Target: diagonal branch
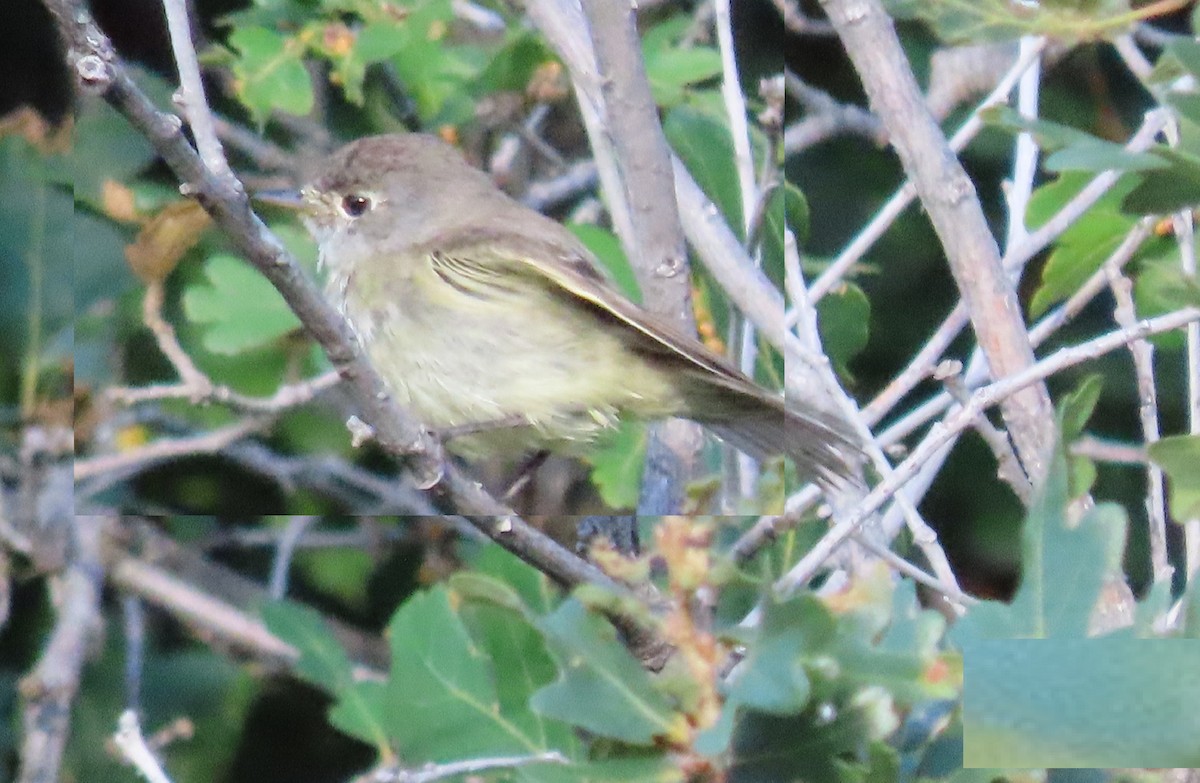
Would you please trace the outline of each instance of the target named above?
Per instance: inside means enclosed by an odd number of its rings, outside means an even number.
[[[880,116],[941,242],[981,346],[996,379],[1024,371],[1035,362],[1014,287],[1004,269],[997,244],[990,231],[972,183],[929,112],[889,19],[877,0],[824,0],[823,4],[861,78],[875,112]],[[1053,440],[1052,408],[1045,384],[1038,381],[1003,402],[1002,413],[1027,473],[1035,483],[1042,477]]]

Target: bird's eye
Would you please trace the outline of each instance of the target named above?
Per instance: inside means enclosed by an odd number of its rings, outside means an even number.
[[[341,208],[346,215],[352,218],[357,218],[369,211],[372,205],[370,198],[362,195],[352,193],[343,198],[341,204]]]

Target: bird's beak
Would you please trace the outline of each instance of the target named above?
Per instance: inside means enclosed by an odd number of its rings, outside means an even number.
[[[297,211],[307,211],[309,208],[300,191],[288,189],[259,190],[251,197],[256,201],[261,203]]]

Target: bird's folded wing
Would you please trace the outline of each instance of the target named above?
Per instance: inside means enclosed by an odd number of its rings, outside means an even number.
[[[713,373],[732,388],[745,391],[747,384],[758,393],[766,393],[753,384],[728,361],[704,347],[698,340],[687,337],[666,320],[642,309],[621,295],[601,272],[589,253],[563,228],[564,242],[552,242],[494,229],[472,229],[441,236],[426,244],[436,273],[462,287],[468,279],[500,285],[507,275],[514,275],[558,289],[592,306],[599,317],[617,320],[640,336],[635,345],[637,350],[670,358],[673,362],[690,364],[693,371]],[[551,258],[561,262],[556,264],[535,261]]]

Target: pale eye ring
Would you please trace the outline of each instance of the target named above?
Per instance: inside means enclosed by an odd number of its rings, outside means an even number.
[[[352,218],[360,217],[371,209],[372,203],[369,197],[356,193],[352,193],[345,196],[341,202],[341,210],[348,216]]]

